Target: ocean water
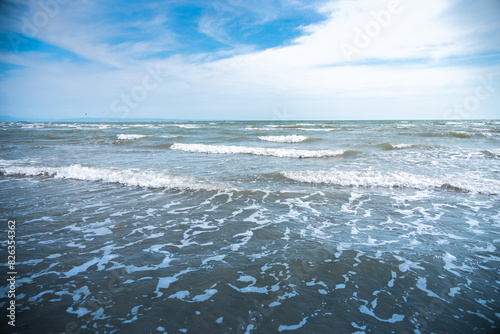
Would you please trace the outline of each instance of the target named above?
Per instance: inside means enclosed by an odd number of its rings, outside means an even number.
[[[16,220],[16,331],[20,333],[460,333],[498,333],[500,321],[500,121],[351,121],[317,122],[278,121],[272,122],[45,123],[0,123],[0,209],[2,221]],[[7,274],[7,226],[2,224],[2,271]],[[0,286],[0,304],[5,313],[8,285]],[[2,329],[12,330],[3,316]]]

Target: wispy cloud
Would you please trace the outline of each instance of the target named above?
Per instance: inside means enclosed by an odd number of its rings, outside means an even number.
[[[110,113],[110,105],[120,94],[127,93],[143,79],[146,66],[159,65],[165,80],[134,112],[135,116],[174,117],[176,112],[195,118],[220,118],[235,117],[235,110],[239,110],[238,118],[264,118],[273,116],[268,111],[278,105],[288,105],[299,118],[340,118],[344,115],[360,118],[394,117],[427,118],[440,117],[441,111],[454,101],[463,99],[485,73],[500,79],[500,24],[497,19],[500,8],[500,1],[486,0],[474,5],[467,1],[435,0],[409,1],[382,0],[294,1],[247,2],[236,0],[222,2],[178,1],[157,1],[120,5],[86,0],[61,5],[57,12],[22,49],[16,52],[8,47],[7,33],[22,34],[23,17],[30,18],[40,9],[36,2],[9,2],[3,5],[9,12],[9,19],[3,27],[2,62],[18,66],[6,69],[0,80],[0,92],[6,112],[36,113],[43,104],[55,116],[89,107],[98,114]],[[491,116],[500,104],[497,93],[477,112]],[[23,96],[31,96],[31,108],[28,102],[19,103]],[[346,45],[351,47],[346,57]]]

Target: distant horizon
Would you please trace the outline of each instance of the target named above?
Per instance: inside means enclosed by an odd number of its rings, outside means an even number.
[[[368,122],[373,121],[435,121],[493,121],[500,120],[500,118],[488,118],[466,119],[397,119],[280,119],[269,120],[263,119],[178,119],[156,118],[68,118],[50,119],[18,118],[8,115],[0,115],[0,122],[71,122],[140,122],[339,122],[360,121],[364,121]]]

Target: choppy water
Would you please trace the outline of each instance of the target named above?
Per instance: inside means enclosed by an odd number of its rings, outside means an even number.
[[[396,121],[392,122],[265,122],[117,123],[0,123],[0,199],[1,220],[16,219],[18,333],[118,333],[355,333],[497,332],[500,324],[500,121]],[[2,309],[7,306],[7,285],[0,288]],[[2,250],[7,247],[7,227],[2,223]],[[4,275],[7,270],[5,254],[0,267]]]

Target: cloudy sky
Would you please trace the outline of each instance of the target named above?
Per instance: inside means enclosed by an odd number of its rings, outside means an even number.
[[[393,119],[500,118],[500,0],[320,0],[153,0],[149,1],[45,0],[5,0],[0,3],[0,114],[28,118],[72,118],[87,117],[122,118],[299,120],[304,119]]]

